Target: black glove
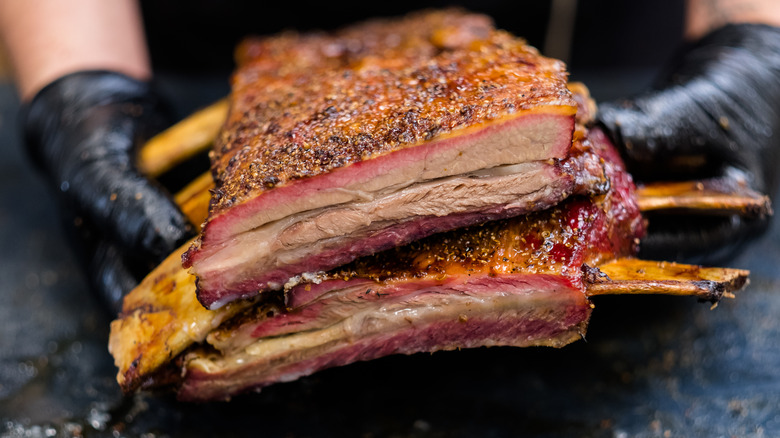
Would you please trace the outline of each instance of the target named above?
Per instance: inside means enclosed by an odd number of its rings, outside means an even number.
[[[681,51],[653,89],[631,100],[601,105],[598,119],[621,150],[629,170],[639,181],[666,180],[687,180],[723,176],[741,181],[757,191],[773,195],[776,187],[780,140],[780,29],[759,24],[739,24],[722,27]],[[656,215],[649,217],[649,236],[643,243],[643,256],[681,259],[690,262],[713,263],[731,255],[740,245],[766,228],[769,218],[713,217],[691,216],[670,218]]]
[[[165,189],[138,173],[134,163],[136,148],[156,131],[164,126],[160,101],[147,83],[114,72],[91,71],[70,74],[55,81],[40,91],[30,103],[21,109],[26,143],[34,161],[44,172],[60,196],[67,221],[76,226],[77,235],[87,245],[82,245],[91,281],[96,289],[112,308],[117,309],[124,294],[137,284],[139,278],[192,235],[192,229]]]

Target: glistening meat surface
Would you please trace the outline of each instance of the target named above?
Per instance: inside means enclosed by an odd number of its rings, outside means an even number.
[[[521,40],[493,28],[489,18],[450,10],[417,14],[398,20],[368,22],[331,34],[290,34],[247,42],[239,52],[240,67],[234,77],[230,114],[211,158],[216,187],[201,240],[188,251],[183,260],[198,277],[198,298],[209,309],[283,285],[294,275],[330,269],[360,257],[439,232],[483,221],[516,215],[554,205],[574,192],[574,178],[558,162],[569,155],[577,105],[567,87],[563,63],[543,57]],[[465,191],[460,203],[442,202],[431,207],[425,200],[445,199],[452,178],[463,178],[455,184],[481,186]],[[486,196],[513,178],[514,192],[494,197]],[[490,174],[489,169],[512,171],[503,175]]]
[[[286,310],[282,305],[274,309],[248,310],[211,333],[207,339],[209,346],[194,350],[182,358],[186,372],[178,397],[189,400],[227,398],[234,394],[306,375],[321,369],[392,354],[498,345],[526,346],[535,345],[562,346],[579,338],[584,333],[591,307],[585,293],[584,279],[592,267],[633,253],[645,229],[634,196],[634,185],[601,132],[594,132],[584,144],[592,145],[602,159],[611,187],[603,196],[573,198],[549,210],[436,235],[403,247],[358,260],[319,279],[319,283],[297,285],[288,292]]]

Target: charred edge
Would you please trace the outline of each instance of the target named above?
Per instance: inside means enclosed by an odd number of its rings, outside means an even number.
[[[122,389],[124,393],[129,393],[133,392],[138,389],[140,385],[139,378],[138,366],[143,355],[139,355],[130,365],[127,370],[124,374],[124,381],[121,385],[121,389]]]
[[[726,284],[707,280],[701,280],[693,283],[696,287],[702,291],[698,296],[698,302],[708,302],[715,304],[719,302],[727,288],[726,289]]]
[[[169,311],[170,309],[158,307],[150,303],[141,304],[129,309],[123,309],[117,316],[117,320],[125,320],[132,317],[137,313],[140,318],[142,318],[146,315],[160,312]]]
[[[163,365],[152,373],[143,377],[134,383],[134,387],[129,391],[123,387],[126,393],[139,390],[150,391],[162,393],[167,393],[173,391],[177,391],[182,382],[182,371],[184,364],[184,355],[190,351],[188,349],[178,355],[172,360]]]
[[[583,273],[583,278],[585,282],[593,284],[611,281],[608,275],[596,267],[591,267],[587,264],[583,264],[581,269]]]
[[[200,238],[202,237],[198,237],[194,243],[182,254],[181,258],[182,266],[185,268],[191,268],[194,261],[194,256],[198,249],[196,245]]]
[[[767,196],[764,196],[761,202],[755,205],[751,205],[747,207],[743,213],[743,216],[750,218],[758,218],[762,219],[773,215],[773,210],[771,204],[771,202]]]
[[[195,282],[194,280],[195,290],[195,295],[197,300],[201,305],[202,306],[207,309],[210,309],[210,304],[204,301],[204,295],[201,288],[199,284],[200,280],[200,276],[195,276]]]
[[[747,282],[747,276],[740,276],[728,282],[719,282],[707,280],[696,281],[692,283],[702,291],[698,296],[698,302],[709,302],[716,305],[723,297],[725,293],[738,290],[745,286]]]

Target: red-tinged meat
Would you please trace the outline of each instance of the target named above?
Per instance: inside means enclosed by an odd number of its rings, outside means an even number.
[[[588,301],[579,289],[563,286],[550,290],[550,284],[561,280],[555,278],[540,291],[528,291],[522,283],[503,283],[499,278],[484,284],[485,294],[475,293],[475,284],[464,285],[468,292],[441,287],[395,306],[384,306],[379,311],[354,314],[338,323],[319,330],[266,339],[255,343],[238,353],[226,356],[218,356],[206,351],[193,352],[187,359],[187,373],[178,393],[179,399],[191,401],[226,399],[235,394],[279,382],[290,381],[322,369],[385,356],[391,354],[408,354],[484,346],[563,346],[578,339],[584,334],[591,308]],[[524,286],[518,291],[511,286]]]
[[[606,194],[594,197],[577,197],[544,211],[440,234],[406,246],[361,259],[309,282],[296,285],[287,292],[286,309],[249,311],[224,324],[207,337],[209,346],[189,353],[184,359],[185,373],[178,397],[187,400],[224,399],[234,394],[307,375],[321,369],[389,355],[497,345],[522,346],[543,345],[560,347],[579,338],[584,332],[592,308],[584,292],[584,276],[589,267],[632,254],[645,228],[634,197],[635,187],[602,132],[595,131],[585,143],[592,145],[602,159],[611,187]]]
[[[216,307],[235,299],[237,291],[251,291],[238,296],[252,296],[257,290],[278,289],[303,273],[315,273],[345,264],[357,258],[401,245],[439,232],[518,215],[552,206],[574,193],[596,192],[600,187],[596,182],[603,182],[603,171],[591,154],[560,163],[527,163],[522,172],[494,176],[478,175],[448,178],[408,188],[378,200],[340,206],[317,212],[303,221],[281,220],[261,229],[242,234],[209,260],[213,270],[201,270],[200,274],[208,274],[207,280],[199,276],[199,299]],[[585,186],[577,184],[583,180],[591,185]]]
[[[246,43],[238,54],[241,64],[234,78],[229,117],[212,153],[212,171],[217,185],[201,240],[184,256],[184,262],[198,277],[198,299],[209,308],[282,286],[294,275],[331,269],[355,259],[442,231],[482,221],[526,213],[558,203],[574,191],[574,177],[558,162],[569,155],[577,105],[567,87],[563,63],[543,57],[521,40],[495,29],[486,17],[450,10],[421,13],[398,20],[368,22],[333,34],[284,35]]]

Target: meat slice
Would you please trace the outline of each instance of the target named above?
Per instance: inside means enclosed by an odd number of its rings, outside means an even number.
[[[487,17],[453,10],[418,13],[402,19],[368,22],[331,34],[290,34],[246,42],[239,51],[240,66],[234,77],[229,116],[212,155],[212,173],[216,183],[208,219],[200,239],[182,259],[198,278],[198,299],[211,310],[237,299],[280,288],[296,275],[332,269],[354,259],[444,231],[485,221],[518,215],[552,206],[576,192],[575,176],[560,162],[570,154],[577,104],[567,86],[563,63],[543,57],[521,40],[494,28]]]
[[[188,359],[186,378],[177,396],[182,400],[195,401],[226,399],[232,395],[278,382],[290,381],[322,369],[394,354],[410,354],[418,352],[501,345],[522,347],[543,346],[561,347],[578,339],[584,334],[590,312],[589,301],[580,291],[560,284],[557,290],[549,290],[552,283],[537,292],[513,288],[511,284],[503,284],[500,280],[484,286],[486,294],[475,293],[476,284],[469,284],[467,291],[442,288],[417,295],[407,301],[352,315],[331,326],[311,332],[300,332],[283,337],[271,338],[256,342],[242,351],[226,356],[218,356],[205,349],[192,353]]]
[[[326,368],[393,354],[499,345],[523,346],[542,345],[559,347],[578,339],[584,333],[592,307],[585,293],[585,278],[593,273],[589,266],[596,266],[615,258],[633,254],[645,228],[633,193],[635,188],[603,134],[596,132],[591,137],[594,148],[601,155],[611,188],[604,196],[576,197],[548,210],[441,234],[370,257],[363,258],[310,282],[295,285],[288,291],[286,304],[275,309],[249,310],[224,324],[207,337],[208,344],[183,356],[184,379],[179,389],[179,398],[186,400],[224,399],[241,392],[289,380]]]

